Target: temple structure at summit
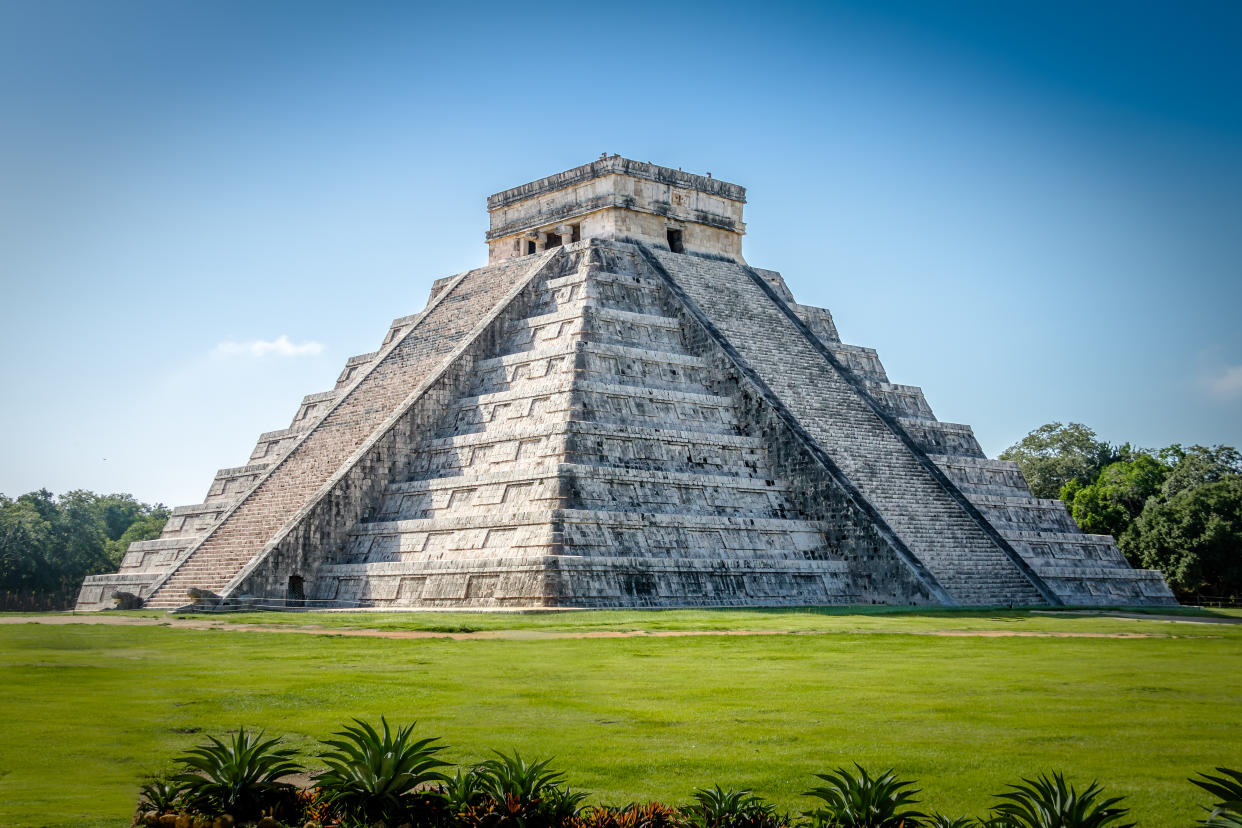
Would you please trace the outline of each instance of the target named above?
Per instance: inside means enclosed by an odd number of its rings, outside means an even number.
[[[77,608],[111,607],[114,593],[132,593],[149,607],[178,608],[213,595],[242,605],[417,608],[660,607],[884,603],[958,605],[1175,604],[1159,572],[1131,568],[1109,536],[1082,534],[1060,501],[1033,498],[1015,463],[987,459],[968,426],[937,420],[919,387],[890,383],[875,350],[841,342],[829,311],[797,303],[780,273],[749,266],[742,255],[744,188],[720,180],[612,156],[490,196],[489,264],[436,282],[424,310],[395,319],[375,351],[348,359],[333,389],[305,396],[288,427],[261,434],[244,464],[219,470],[202,503],[176,508],[160,539],[132,543],[118,573],[86,578]]]

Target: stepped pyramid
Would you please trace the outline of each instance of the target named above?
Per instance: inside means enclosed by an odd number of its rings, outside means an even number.
[[[349,359],[333,390],[305,397],[289,428],[261,435],[247,465],[218,471],[203,504],[176,508],[160,539],[132,543],[118,573],[86,578],[78,609],[111,606],[113,591],[133,592],[150,607],[181,608],[191,587],[260,606],[433,608],[734,606],[874,603],[964,605],[1175,604],[1159,572],[1131,569],[1109,537],[1080,533],[1061,502],[1033,498],[1015,464],[986,459],[968,426],[937,421],[918,387],[890,384],[874,349],[842,344],[828,310],[797,304],[779,273],[749,267],[741,256],[743,187],[613,156],[490,196],[489,266],[437,281],[424,311],[394,321],[378,351]]]

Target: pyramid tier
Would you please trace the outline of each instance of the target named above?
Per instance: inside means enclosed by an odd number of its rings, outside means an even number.
[[[565,460],[576,463],[619,466],[625,468],[714,473],[730,472],[739,476],[772,476],[764,442],[759,438],[667,428],[578,421],[550,421],[525,427],[456,435],[428,441],[410,464],[412,479],[442,478],[466,474],[481,474],[518,465],[549,466]]]

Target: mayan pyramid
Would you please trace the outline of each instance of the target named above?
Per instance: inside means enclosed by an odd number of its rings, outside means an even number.
[[[986,459],[969,426],[937,421],[919,388],[889,382],[875,350],[841,343],[828,310],[797,304],[779,273],[748,267],[741,254],[745,189],[723,181],[613,156],[490,196],[489,265],[435,282],[425,309],[394,321],[378,351],[349,359],[333,390],[306,396],[288,428],[262,434],[245,465],[219,470],[203,503],[176,508],[160,539],[131,544],[118,573],[86,578],[78,609],[111,607],[114,591],[138,594],[150,608],[184,607],[189,589],[205,590],[245,606],[434,608],[744,606],[879,603],[962,605],[1173,604],[1160,573],[1130,568],[1109,536],[1082,534],[1059,501],[1034,498],[1014,463]]]

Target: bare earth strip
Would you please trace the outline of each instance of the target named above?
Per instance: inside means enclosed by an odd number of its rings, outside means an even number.
[[[584,632],[564,631],[504,630],[462,632],[324,628],[313,626],[272,626],[257,624],[229,624],[203,619],[165,619],[144,617],[62,615],[1,615],[0,624],[91,625],[152,626],[199,630],[228,630],[246,632],[272,632],[390,639],[513,640],[544,640],[567,639],[717,636],[723,637],[748,636],[879,634],[997,638],[1010,637],[1131,639],[1176,637],[1165,634],[1121,632],[1114,633],[1092,632],[992,630],[962,630],[950,629],[927,631],[892,630],[770,631],[758,630],[588,631]],[[1143,620],[1177,621],[1195,623],[1209,619],[1189,619],[1173,617],[1133,615],[1127,617]],[[1242,623],[1231,619],[1225,623]]]

